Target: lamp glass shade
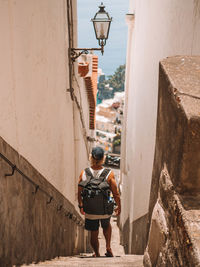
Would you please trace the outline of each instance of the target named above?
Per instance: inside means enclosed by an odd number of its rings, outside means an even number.
[[[108,38],[109,30],[110,22],[104,22],[106,21],[102,22],[100,21],[96,21],[94,22],[93,23],[94,27],[97,40],[98,39],[106,39]]]

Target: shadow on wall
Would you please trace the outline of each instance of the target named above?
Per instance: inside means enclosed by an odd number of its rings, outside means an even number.
[[[179,195],[181,203],[185,210],[189,211],[190,210],[200,210],[200,196],[199,194],[193,195],[189,194],[185,194],[183,195]]]
[[[118,221],[118,226],[120,229],[120,243],[123,245],[125,254],[130,254],[143,255],[146,247],[147,233],[147,227],[148,213],[140,218],[131,223],[129,217],[127,219],[123,226],[124,227],[121,227],[119,222]],[[132,236],[130,236],[131,230],[132,228]],[[143,242],[140,241],[142,240]]]
[[[118,220],[118,226],[120,230],[120,243],[124,248],[125,254],[128,254],[129,252],[129,248],[130,232],[130,221],[129,216],[126,221],[123,225],[123,227],[121,227],[119,219]]]
[[[132,223],[132,238],[131,249],[131,253],[133,253],[137,255],[143,255],[147,244],[147,230],[148,214],[145,215],[139,218]]]
[[[194,0],[194,13],[196,18],[200,18],[200,1],[198,0]]]
[[[5,177],[6,174],[11,172],[11,167],[1,157],[0,162],[0,216],[1,220],[0,227],[0,266],[8,267],[42,261],[60,256],[65,256],[72,255],[79,252],[85,252],[85,234],[83,220],[77,212],[72,204],[58,191],[28,162],[13,149],[0,137],[0,152],[21,170],[26,175],[34,181],[41,188],[36,191],[35,187],[25,179],[22,176],[17,170],[13,175]],[[42,192],[42,187],[53,199],[49,202],[49,197]],[[57,206],[57,201],[61,205]],[[64,212],[64,209],[68,211],[68,213]]]

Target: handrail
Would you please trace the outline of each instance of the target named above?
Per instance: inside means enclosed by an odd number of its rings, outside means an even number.
[[[15,172],[18,172],[21,176],[35,187],[35,191],[31,193],[36,194],[39,190],[46,195],[50,199],[45,203],[48,205],[52,203],[53,200],[55,203],[57,212],[62,213],[63,213],[63,215],[67,217],[73,221],[76,222],[77,225],[80,226],[84,227],[84,223],[80,220],[78,218],[75,214],[71,213],[70,211],[63,207],[63,205],[58,203],[49,193],[42,188],[29,177],[26,175],[15,165],[5,156],[1,153],[0,152],[0,157],[9,165],[10,165],[12,169],[12,173],[8,174],[5,174],[5,177],[12,176],[13,176]]]

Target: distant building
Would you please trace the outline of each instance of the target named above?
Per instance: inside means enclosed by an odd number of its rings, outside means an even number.
[[[105,116],[96,115],[96,129],[107,132],[114,133],[115,133],[115,126],[113,122],[108,118],[104,117]]]
[[[121,131],[123,119],[124,96],[126,94],[123,92],[119,92],[121,93],[116,93],[114,98],[105,100],[100,104],[97,106],[96,113],[96,135],[97,143],[105,148],[106,151],[116,153],[120,153],[121,139]]]
[[[97,106],[96,113],[98,115],[103,116],[107,118],[112,122],[114,123],[114,122],[116,118],[116,111],[112,108],[113,100],[114,99],[109,99],[105,100],[100,104]]]
[[[113,144],[114,138],[116,135],[117,134],[102,131],[98,130],[96,130],[96,144],[104,149],[105,149],[106,152],[108,152],[112,153],[113,151]]]

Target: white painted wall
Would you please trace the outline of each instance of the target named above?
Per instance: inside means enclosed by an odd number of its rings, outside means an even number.
[[[126,21],[128,28],[127,52],[126,66],[125,87],[126,88],[125,95],[124,118],[122,130],[121,159],[121,169],[120,186],[122,193],[122,213],[120,219],[122,225],[124,225],[127,219],[130,218],[130,212],[132,209],[132,204],[130,201],[130,197],[133,193],[132,188],[132,182],[130,172],[130,168],[128,164],[128,158],[130,151],[131,146],[130,144],[131,142],[129,138],[130,134],[129,134],[132,129],[131,125],[128,123],[128,115],[130,111],[131,113],[131,108],[129,108],[129,99],[130,91],[129,93],[130,83],[131,79],[130,78],[132,67],[133,60],[132,59],[132,54],[133,34],[135,18],[134,13],[132,6],[132,2],[130,1],[129,13],[126,16]]]
[[[81,131],[81,124],[75,115],[76,109],[71,100],[70,94],[65,91],[69,88],[68,67],[68,40],[66,0],[6,0],[0,2],[0,33],[1,37],[0,48],[0,112],[1,116],[0,121],[0,135],[23,156],[62,193],[70,200],[74,203],[76,187],[75,182],[77,179],[75,169],[81,169],[82,166],[76,166],[76,151],[74,145],[75,131]],[[87,157],[86,148],[81,138],[81,147],[80,151],[83,162],[87,162]],[[76,1],[73,0],[75,21],[76,21]],[[83,106],[88,107],[87,98],[83,97]],[[77,33],[75,24],[74,35]],[[85,109],[87,114],[89,109]],[[76,125],[74,120],[77,120]],[[77,93],[77,87],[75,89]]]
[[[122,199],[123,207],[129,204],[130,212],[123,208],[121,219],[123,225],[129,215],[131,222],[145,215],[148,211],[150,189],[155,142],[157,106],[158,80],[158,71],[159,61],[167,56],[200,54],[200,1],[196,0],[162,0],[130,0],[130,8],[129,13],[135,13],[135,22],[129,22],[128,50],[127,55],[126,100],[126,113],[122,146],[122,182],[123,186]]]

